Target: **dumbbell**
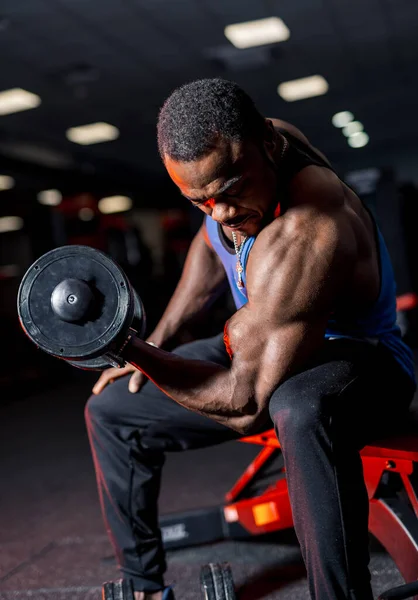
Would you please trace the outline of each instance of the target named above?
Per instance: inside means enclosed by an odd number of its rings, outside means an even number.
[[[201,567],[200,578],[202,597],[203,600],[237,600],[236,596],[231,568],[229,564],[225,562],[223,563],[210,563]],[[103,600],[134,600],[134,595],[132,581],[129,579],[122,579],[112,582],[108,582],[103,585],[102,592],[102,596]],[[415,596],[418,592],[418,581],[388,589],[378,597],[378,600],[406,600]]]
[[[230,564],[226,563],[210,563],[201,567],[200,580],[202,595],[204,600],[236,600],[235,589]]]
[[[102,587],[102,600],[134,600],[134,594],[132,580],[130,579],[120,579],[115,581],[105,582]]]
[[[233,579],[230,567],[228,563],[210,563],[201,567],[200,579],[202,598],[204,600],[236,600]],[[102,589],[102,600],[134,600],[134,594],[132,580],[128,579],[120,579],[118,580],[104,583]]]
[[[23,330],[36,346],[50,355],[60,358],[81,369],[102,370],[111,366],[122,367],[125,363],[121,353],[130,335],[144,336],[146,325],[145,311],[140,298],[133,289],[122,268],[111,258],[101,251],[87,246],[69,245],[49,251],[33,263],[24,275],[20,284],[17,297],[18,316]]]

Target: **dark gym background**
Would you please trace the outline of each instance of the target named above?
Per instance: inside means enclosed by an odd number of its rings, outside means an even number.
[[[0,92],[20,87],[41,99],[36,108],[7,114],[0,103],[0,313],[2,356],[0,363],[0,598],[48,600],[99,599],[101,583],[118,575],[100,515],[92,464],[83,423],[83,408],[97,375],[80,371],[37,350],[24,336],[17,322],[16,295],[21,278],[32,262],[46,251],[65,244],[81,243],[105,250],[121,264],[144,301],[151,331],[175,286],[192,237],[202,219],[175,190],[158,159],[155,131],[158,108],[175,87],[194,78],[219,76],[235,80],[250,93],[266,116],[282,118],[298,126],[328,157],[374,212],[388,243],[396,274],[399,296],[408,299],[398,318],[405,338],[417,354],[415,295],[418,291],[418,142],[417,94],[418,10],[417,0],[266,0],[262,1],[224,0],[2,0],[0,7]],[[209,560],[230,560],[244,599],[308,597],[297,543],[290,532],[269,539],[229,542],[169,553],[168,581],[174,583],[178,599],[198,598],[199,566]],[[234,443],[207,450],[169,456],[164,474],[161,513],[217,504],[258,449]],[[270,17],[280,17],[291,32],[288,40],[238,49],[224,35],[226,25]],[[288,102],[277,94],[278,83],[315,75],[325,77],[329,87],[324,95]],[[119,130],[115,140],[80,146],[65,136],[69,128],[104,121]],[[372,577],[376,593],[402,580],[384,551],[372,542]],[[219,332],[232,307],[228,293],[215,306],[214,317],[186,330],[178,342]],[[348,110],[368,135],[367,145],[351,147],[340,127],[333,126],[333,114]],[[100,202],[103,198],[116,197],[109,210]]]

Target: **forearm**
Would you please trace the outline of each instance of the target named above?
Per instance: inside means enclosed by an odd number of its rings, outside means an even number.
[[[169,342],[183,327],[197,318],[206,311],[226,288],[227,283],[226,276],[223,266],[218,258],[212,250],[208,248],[203,237],[203,232],[199,231],[192,243],[188,253],[180,280],[157,326],[149,337],[153,341],[160,346]]]
[[[198,360],[185,359],[174,354],[149,345],[134,336],[124,350],[124,358],[142,372],[158,386],[163,392],[185,408],[204,415],[224,425],[241,433],[247,433],[253,426],[258,416],[255,402],[248,381],[241,377],[237,377],[232,368],[226,368],[213,362]]]

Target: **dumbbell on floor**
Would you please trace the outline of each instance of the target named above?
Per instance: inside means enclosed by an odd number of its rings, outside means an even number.
[[[134,592],[133,587],[132,580],[128,579],[119,579],[119,580],[107,582],[104,583],[102,589],[102,600],[134,600]]]
[[[228,563],[210,563],[203,566],[201,570],[200,577],[201,589],[204,600],[236,600],[236,596],[232,574],[230,566]]]
[[[210,563],[203,566],[201,570],[200,577],[202,596],[203,600],[236,600],[233,579],[230,567],[228,563]],[[132,579],[120,579],[115,581],[105,582],[102,588],[102,600],[134,600],[134,593]]]

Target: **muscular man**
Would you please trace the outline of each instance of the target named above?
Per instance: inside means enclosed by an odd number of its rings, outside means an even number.
[[[137,600],[173,597],[162,581],[165,566],[157,515],[157,499],[165,452],[208,446],[274,426],[282,445],[295,527],[305,563],[311,597],[316,600],[372,600],[368,560],[368,502],[358,450],[374,438],[385,434],[406,411],[415,391],[413,360],[396,324],[395,283],[385,243],[369,212],[354,192],[341,181],[325,157],[293,126],[280,120],[263,118],[248,95],[233,82],[206,78],[175,89],[161,109],[158,124],[159,151],[169,175],[187,201],[205,213],[204,222],[191,245],[180,282],[162,318],[149,340],[160,349],[138,339],[130,343],[129,358],[135,365],[103,372],[86,407],[86,415],[104,516],[123,575],[134,579]],[[238,308],[218,337],[192,342],[171,353],[162,349],[182,326],[209,306],[227,280]]]

